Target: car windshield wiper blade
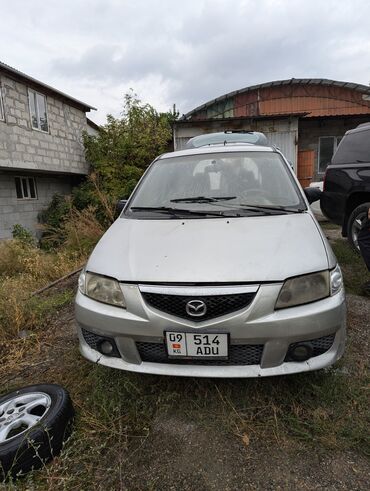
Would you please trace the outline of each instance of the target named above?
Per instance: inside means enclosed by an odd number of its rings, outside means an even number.
[[[172,202],[195,202],[204,203],[220,201],[225,201],[235,199],[238,197],[234,196],[209,196],[211,197],[203,196],[200,196],[196,197],[178,198],[170,200]]]
[[[238,205],[240,206],[252,210],[259,210],[268,212],[269,211],[273,211],[280,212],[282,211],[288,213],[301,213],[305,211],[304,209],[293,209],[282,206],[275,206],[255,205],[251,205],[242,203]]]
[[[200,211],[179,208],[162,206],[158,207],[143,207],[137,206],[139,207],[132,207],[128,210],[135,211],[143,211],[156,212],[167,213],[175,216],[180,214],[203,215],[208,215],[221,217],[225,215],[223,211],[212,211],[198,210]]]

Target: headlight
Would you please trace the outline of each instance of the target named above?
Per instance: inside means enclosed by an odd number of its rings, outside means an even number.
[[[126,308],[125,300],[118,281],[112,278],[109,278],[91,273],[87,273],[83,270],[79,278],[79,289],[81,293],[95,300],[105,303],[124,308]]]
[[[320,272],[304,275],[286,280],[280,292],[275,308],[279,309],[310,303],[328,297],[330,294],[330,280],[329,271]]]
[[[343,285],[343,279],[340,267],[338,265],[331,271],[330,272],[330,285],[331,295],[335,295],[337,293],[342,289]]]
[[[79,291],[83,294],[85,294],[86,288],[85,290],[86,274],[85,268],[84,270],[83,268],[79,276],[78,281],[78,287]]]

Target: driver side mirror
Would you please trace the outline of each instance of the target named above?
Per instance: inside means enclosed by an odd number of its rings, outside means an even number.
[[[127,200],[126,199],[122,199],[118,201],[116,205],[116,214],[119,215],[121,213],[125,206],[127,202]]]
[[[318,187],[306,187],[305,189],[304,187],[304,192],[309,203],[310,204],[311,204],[319,200],[320,200],[322,192]]]

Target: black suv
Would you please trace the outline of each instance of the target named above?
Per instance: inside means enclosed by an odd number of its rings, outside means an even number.
[[[370,122],[361,124],[357,128],[347,131],[340,143],[332,159],[331,163],[327,168],[324,180],[324,188],[321,198],[321,208],[325,216],[335,223],[342,226],[342,235],[347,238],[353,246],[358,249],[357,237],[362,223],[366,218],[367,210],[370,206]]]

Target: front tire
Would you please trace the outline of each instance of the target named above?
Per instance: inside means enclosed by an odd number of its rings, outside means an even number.
[[[349,218],[347,226],[347,232],[348,240],[351,245],[358,253],[360,252],[358,242],[358,234],[365,219],[366,219],[368,210],[370,206],[370,202],[366,202],[356,207],[352,212]]]

